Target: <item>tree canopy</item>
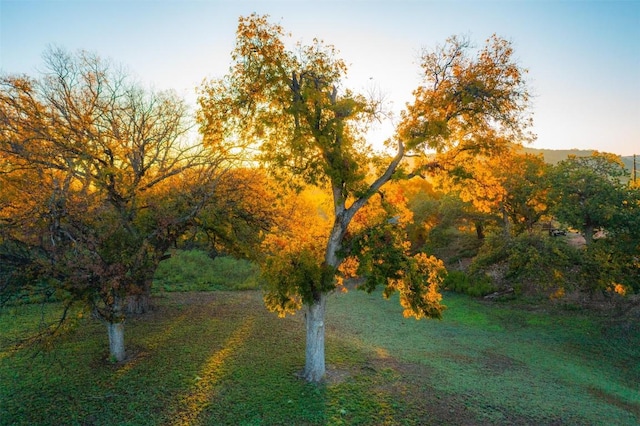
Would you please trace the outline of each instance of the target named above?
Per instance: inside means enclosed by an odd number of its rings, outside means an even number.
[[[559,220],[583,232],[587,245],[593,241],[594,232],[601,229],[614,232],[617,227],[624,226],[626,221],[621,213],[621,206],[628,204],[626,199],[627,185],[622,182],[621,178],[628,174],[618,156],[607,154],[595,153],[589,157],[571,157],[557,164],[553,169],[550,177],[551,181],[551,188],[550,197],[553,201],[553,212]]]
[[[27,271],[31,280],[47,280],[54,288],[67,294],[70,301],[83,300],[91,305],[94,312],[108,323],[112,355],[120,361],[124,356],[123,327],[127,297],[147,293],[155,270],[169,248],[194,225],[199,212],[214,201],[219,184],[227,178],[232,158],[227,151],[206,150],[199,144],[187,143],[186,136],[191,126],[185,102],[170,92],[154,92],[140,87],[113,65],[88,52],[70,53],[53,47],[45,55],[45,70],[39,79],[16,76],[2,76],[0,98],[0,146],[2,198],[0,206],[0,229],[3,263],[14,265],[5,271],[6,283],[20,283],[16,276]],[[19,252],[27,256],[14,256]]]
[[[282,304],[281,310],[300,305],[293,301],[299,296],[306,307],[307,329],[307,363],[303,374],[310,381],[320,380],[324,374],[324,313],[327,293],[336,287],[335,275],[346,257],[360,256],[360,269],[368,266],[369,290],[383,284],[388,292],[399,290],[408,314],[418,317],[439,317],[442,310],[436,288],[442,277],[443,264],[423,254],[414,255],[404,248],[404,231],[393,226],[393,220],[373,223],[357,235],[350,233],[350,225],[356,215],[397,173],[407,150],[422,155],[427,147],[445,153],[492,149],[504,143],[505,138],[521,137],[526,124],[522,119],[528,98],[522,78],[523,72],[512,60],[510,43],[494,37],[475,59],[467,53],[469,43],[454,37],[444,47],[422,54],[426,81],[434,84],[415,89],[416,101],[403,116],[397,135],[389,143],[396,153],[388,159],[373,156],[362,131],[381,113],[381,103],[344,87],[347,67],[334,48],[317,39],[309,45],[296,44],[293,50],[285,44],[287,35],[280,25],[270,23],[268,17],[255,14],[240,18],[230,71],[224,78],[206,82],[201,89],[199,123],[206,144],[214,146],[228,140],[238,140],[256,149],[257,153],[252,159],[264,163],[272,175],[291,186],[314,185],[327,191],[331,198],[332,225],[326,231],[322,253],[305,248],[272,261],[271,268],[278,273],[275,288],[287,289],[266,300]]]

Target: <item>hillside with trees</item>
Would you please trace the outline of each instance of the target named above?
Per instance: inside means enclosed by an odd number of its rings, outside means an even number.
[[[540,149],[528,147],[522,147],[523,152],[535,155],[542,155],[546,163],[555,164],[566,159],[571,156],[580,157],[586,157],[591,156],[597,151],[591,150],[576,150],[578,149],[566,150]],[[628,156],[620,156],[620,158],[625,167],[629,172],[631,177],[634,169],[634,155]],[[640,165],[640,160],[636,155],[636,172]]]

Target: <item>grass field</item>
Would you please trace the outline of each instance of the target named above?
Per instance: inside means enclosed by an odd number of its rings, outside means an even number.
[[[210,292],[164,293],[157,295],[155,312],[127,321],[126,331],[129,359],[120,365],[107,362],[105,326],[89,317],[80,318],[78,327],[50,350],[34,357],[32,349],[10,351],[6,343],[40,321],[42,315],[52,314],[55,306],[24,305],[0,310],[0,329],[3,333],[0,351],[0,425],[13,425],[491,425],[637,425],[640,421],[640,328],[637,323],[622,322],[554,308],[523,309],[508,302],[489,304],[462,296],[446,294],[444,300],[449,307],[442,321],[418,321],[403,318],[397,300],[383,301],[379,294],[370,295],[357,291],[330,296],[327,323],[327,381],[319,386],[307,384],[295,376],[304,364],[304,333],[301,314],[281,320],[264,309],[259,291]]]

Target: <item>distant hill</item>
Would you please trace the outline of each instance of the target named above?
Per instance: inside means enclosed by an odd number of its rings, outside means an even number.
[[[571,150],[561,150],[539,149],[524,147],[523,150],[526,153],[535,154],[537,155],[542,154],[546,163],[555,164],[565,159],[570,155],[574,155],[579,157],[590,156],[596,151],[592,150],[579,150],[575,149]],[[633,167],[633,156],[621,156],[621,159],[627,169],[632,173]],[[640,158],[636,157],[636,168],[640,167]]]

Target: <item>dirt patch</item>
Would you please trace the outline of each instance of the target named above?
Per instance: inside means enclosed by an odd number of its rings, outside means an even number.
[[[582,248],[586,245],[586,241],[584,237],[580,234],[575,232],[568,232],[565,238],[567,239],[567,243],[571,246],[578,248]]]
[[[610,404],[618,407],[629,412],[633,413],[638,421],[640,422],[640,403],[626,402],[628,401],[623,400],[617,396],[606,392],[600,389],[591,387],[587,390],[591,395]]]
[[[327,366],[324,381],[325,384],[330,385],[336,385],[341,384],[351,378],[358,373],[358,370],[345,368],[340,368],[333,366]]]
[[[507,373],[515,369],[520,369],[525,367],[524,363],[507,356],[488,350],[483,352],[482,366],[493,374],[498,374]]]
[[[377,382],[376,389],[386,394],[390,394],[394,400],[401,400],[406,407],[404,414],[415,421],[415,424],[439,424],[468,426],[503,425],[530,425],[539,423],[540,419],[514,414],[501,407],[476,407],[477,402],[471,394],[456,394],[445,392],[432,383],[434,373],[431,368],[423,364],[402,362],[393,357],[371,359],[362,369],[360,374],[367,374],[381,377]],[[491,368],[504,370],[522,367],[519,363],[505,356],[500,357],[492,353],[486,353],[493,361]],[[485,417],[480,413],[484,410],[488,412],[499,413],[500,421],[495,417]],[[554,419],[546,419],[545,424],[553,425],[563,423]]]

